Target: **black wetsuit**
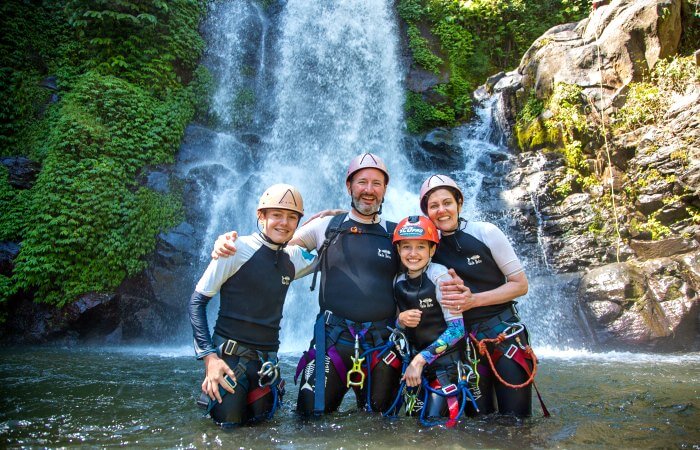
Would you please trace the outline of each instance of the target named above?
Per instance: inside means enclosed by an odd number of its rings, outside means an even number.
[[[499,287],[506,283],[506,276],[517,274],[523,270],[508,240],[499,229],[490,223],[480,222],[469,222],[452,235],[443,235],[433,260],[455,270],[469,288],[475,293],[488,291]],[[480,412],[487,414],[495,411],[496,402],[500,414],[510,414],[520,416],[531,416],[531,385],[518,389],[511,389],[496,379],[487,362],[482,358],[479,363],[480,381],[478,389],[473,389]],[[504,321],[510,323],[521,322],[513,307],[514,301],[501,304],[474,308],[463,312],[466,333],[484,331],[482,327],[493,318],[501,316],[496,322]],[[505,357],[500,357],[496,364],[497,371],[508,384],[518,385],[527,380],[529,375],[525,371],[515,360]],[[525,340],[528,333],[524,330]],[[473,408],[469,408],[473,414]]]
[[[388,336],[387,325],[394,325],[396,310],[393,294],[392,282],[398,267],[398,261],[391,242],[391,234],[396,224],[390,222],[364,223],[357,217],[349,215],[339,227],[342,231],[335,235],[320,260],[321,281],[319,294],[320,314],[326,316],[326,348],[337,353],[336,359],[342,360],[345,369],[351,368],[355,340],[349,328],[362,335],[362,340],[365,348],[379,346]],[[390,406],[399,383],[400,363],[394,367],[380,362],[371,371],[370,407],[376,411],[383,411]],[[324,412],[333,412],[339,407],[345,394],[348,390],[346,375],[333,361],[333,357],[325,356],[325,375]],[[307,353],[300,364],[300,371],[304,364],[297,406],[299,412],[307,416],[314,412],[315,378],[315,360]],[[301,239],[306,247],[321,249],[332,218],[323,218],[311,222],[298,230],[295,236]],[[365,406],[367,384],[361,389],[353,386],[359,406]]]
[[[197,285],[189,303],[189,311],[193,330],[195,349],[198,359],[215,352],[234,370],[238,369],[245,374],[239,377],[235,393],[224,395],[222,404],[217,404],[211,411],[212,418],[219,424],[230,426],[264,418],[270,411],[273,405],[273,396],[269,393],[253,392],[258,388],[258,372],[264,360],[275,357],[279,346],[279,334],[284,300],[290,283],[312,264],[313,256],[299,247],[291,246],[280,250],[279,246],[267,243],[259,234],[238,238],[236,254],[229,258],[220,258],[212,261]],[[206,307],[210,299],[220,291],[220,308],[213,336],[209,335],[206,313]],[[226,354],[228,340],[235,341],[249,351],[244,351]],[[234,347],[228,343],[228,350]]]
[[[441,305],[441,295],[438,285],[440,279],[447,280],[451,278],[447,272],[447,267],[432,262],[419,277],[409,279],[405,273],[398,276],[394,286],[394,294],[400,312],[415,309],[422,311],[418,327],[406,328],[404,332],[411,347],[411,354],[421,353],[428,363],[423,370],[423,374],[432,387],[441,388],[458,384],[457,361],[463,360],[464,342],[464,333],[462,316],[453,314]],[[425,417],[448,417],[450,413],[446,397],[431,393],[423,406],[426,410]]]

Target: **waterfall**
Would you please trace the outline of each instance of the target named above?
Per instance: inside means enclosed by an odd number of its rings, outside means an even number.
[[[272,183],[286,182],[298,186],[303,196],[307,215],[326,208],[349,208],[349,198],[345,186],[346,165],[356,155],[370,150],[385,159],[391,176],[383,210],[385,219],[397,221],[406,215],[419,213],[417,193],[421,182],[432,173],[446,172],[438,166],[421,172],[414,169],[406,158],[403,107],[403,68],[399,62],[398,31],[391,1],[347,0],[336,2],[314,2],[294,0],[264,10],[257,1],[213,2],[205,27],[208,44],[205,62],[217,83],[210,110],[212,121],[208,131],[202,131],[196,154],[180,169],[201,185],[200,206],[204,238],[197,277],[207,264],[212,243],[221,232],[234,229],[244,234],[256,231],[255,209],[261,192]],[[512,159],[494,119],[496,99],[485,99],[476,110],[476,120],[452,131],[462,152],[461,170],[449,172],[463,188],[465,196],[463,216],[470,220],[491,220],[507,231],[508,204],[501,197],[502,181]],[[522,300],[522,311],[528,322],[548,330],[534,340],[551,344],[562,340],[537,313],[543,304],[559,323],[568,315],[560,310],[569,303],[556,297],[552,279],[544,276],[539,259],[525,256],[539,249],[520,252],[531,280],[531,293]],[[318,309],[317,292],[309,292],[309,278],[292,283],[285,306],[281,337],[283,351],[298,351],[307,345]],[[218,304],[215,300],[208,310],[213,324]]]

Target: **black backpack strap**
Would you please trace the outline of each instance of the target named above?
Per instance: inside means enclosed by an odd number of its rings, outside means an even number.
[[[331,219],[325,233],[325,238],[324,242],[319,250],[318,255],[319,259],[314,270],[310,290],[312,291],[315,289],[317,274],[325,258],[326,251],[331,243],[342,232],[341,225],[349,213],[344,213],[335,216]]]

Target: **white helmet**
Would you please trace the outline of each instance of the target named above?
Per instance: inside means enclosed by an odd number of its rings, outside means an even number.
[[[445,175],[436,174],[431,176],[423,182],[420,191],[420,207],[424,214],[427,214],[427,205],[429,194],[433,192],[435,189],[442,188],[446,188],[454,193],[455,199],[459,204],[463,203],[463,199],[464,197],[462,191],[453,179]]]
[[[357,156],[351,161],[347,170],[346,178],[346,182],[350,180],[354,173],[367,168],[373,168],[382,172],[385,176],[385,181],[387,185],[389,181],[389,173],[382,159],[376,155],[368,152]]]
[[[264,192],[260,198],[257,210],[259,211],[270,208],[290,210],[299,213],[301,217],[304,214],[303,201],[301,194],[294,186],[287,184],[276,184],[271,186]]]

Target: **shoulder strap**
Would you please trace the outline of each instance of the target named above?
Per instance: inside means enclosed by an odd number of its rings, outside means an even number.
[[[314,270],[310,290],[314,292],[318,272],[324,260],[327,249],[331,243],[342,231],[341,226],[348,214],[349,213],[344,213],[335,216],[331,219],[325,232],[325,239],[318,253],[318,261]]]

